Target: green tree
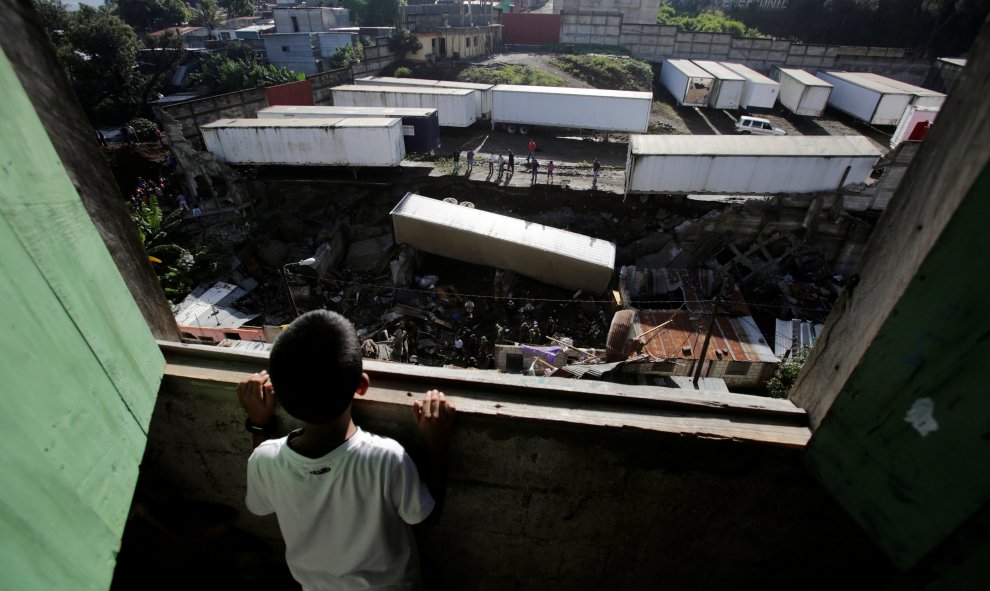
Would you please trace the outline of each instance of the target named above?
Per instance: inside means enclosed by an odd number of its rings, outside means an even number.
[[[141,62],[149,73],[142,78],[140,96],[142,105],[147,105],[152,94],[159,91],[165,82],[175,71],[182,59],[185,47],[181,37],[167,30],[164,34],[156,36],[146,36],[142,41],[143,48],[150,51],[141,52]]]
[[[769,395],[774,398],[786,398],[797,379],[805,363],[810,352],[810,348],[804,347],[797,352],[793,357],[780,363],[773,376],[767,381],[766,386]]]
[[[185,297],[200,280],[214,276],[218,270],[218,258],[210,254],[205,247],[193,251],[181,246],[178,234],[182,221],[182,209],[177,208],[167,215],[163,212],[156,197],[151,195],[147,203],[139,201],[130,201],[130,211],[131,217],[137,227],[141,241],[158,277],[166,297],[174,303]]]
[[[179,0],[115,0],[115,10],[117,15],[134,28],[138,32],[147,32],[156,31],[168,27],[176,26],[187,20],[188,16],[184,4]]]
[[[231,59],[224,54],[211,54],[203,59],[200,71],[192,76],[193,85],[204,87],[211,93],[220,93],[233,92],[246,89],[281,84],[304,79],[306,75],[270,65],[263,65],[254,60]]]
[[[360,15],[361,19],[359,23],[363,26],[393,26],[396,21],[396,16],[400,5],[403,4],[402,0],[366,0]]]
[[[44,28],[54,43],[58,45],[58,38],[69,26],[71,19],[70,15],[65,5],[59,0],[33,0],[34,7],[41,18]]]
[[[688,31],[720,33],[727,33],[739,36],[760,36],[759,31],[746,27],[745,23],[728,17],[721,10],[707,8],[698,10],[695,4],[675,4],[668,0],[664,0],[658,9],[657,22],[661,24],[673,25]]]
[[[423,48],[422,44],[415,35],[405,28],[394,28],[389,39],[388,45],[391,51],[395,52],[401,58],[407,53],[412,52],[414,53]]]
[[[207,28],[210,41],[214,39],[214,32],[226,19],[226,12],[217,4],[216,0],[201,0],[198,7],[192,10],[191,24]]]
[[[64,36],[64,42],[59,48],[59,55],[78,99],[92,120],[119,118],[122,111],[126,112],[135,102],[136,81],[136,61],[138,42],[133,29],[121,19],[106,12],[83,5],[76,14]]]
[[[363,46],[360,41],[354,44],[350,44],[337,48],[334,53],[329,59],[330,66],[334,69],[345,68],[355,63],[360,62],[363,58]]]
[[[944,32],[947,26],[959,17],[966,17],[979,23],[985,19],[990,9],[990,1],[986,0],[922,0],[921,8],[933,18],[931,28],[926,40],[924,47],[926,57],[931,57],[933,45],[940,34]]]
[[[252,0],[219,0],[219,4],[226,12],[230,17],[239,16],[251,16],[255,14],[255,2]]]

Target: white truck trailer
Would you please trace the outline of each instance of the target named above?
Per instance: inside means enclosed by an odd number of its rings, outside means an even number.
[[[922,107],[940,109],[947,97],[945,94],[876,74],[872,73],[860,73],[860,75],[870,79],[879,81],[904,91],[912,95],[912,100],[911,104],[917,107]]]
[[[405,156],[401,120],[397,118],[344,118],[290,119],[222,119],[202,126],[201,130],[207,150],[219,160],[234,165],[342,166],[357,167],[374,167],[397,166]]]
[[[406,153],[431,153],[440,147],[440,133],[437,109],[373,107],[307,106],[271,106],[258,111],[257,118],[324,118],[328,117],[347,118],[357,117],[400,118],[402,122],[402,129]]]
[[[926,136],[931,126],[939,112],[939,108],[929,107],[920,107],[913,105],[909,105],[902,116],[898,125],[891,137],[889,145],[892,150],[904,141],[922,141]]]
[[[860,136],[815,136],[635,135],[630,138],[627,159],[625,189],[626,193],[769,194],[834,191],[851,184],[865,182],[882,153],[867,139]]]
[[[713,76],[715,80],[709,100],[709,107],[717,109],[736,109],[740,107],[741,99],[745,86],[745,78],[730,69],[715,61],[694,60],[694,64],[700,67]]]
[[[834,86],[828,100],[828,105],[866,123],[874,125],[897,125],[906,108],[911,102],[912,96],[903,90],[879,80],[855,72],[819,71],[816,76]]]
[[[332,88],[332,98],[335,106],[359,106],[405,108],[437,108],[440,126],[445,127],[468,127],[477,121],[477,91],[465,89],[456,89],[428,87],[375,86],[344,85]]]
[[[744,109],[756,108],[771,109],[776,103],[780,90],[779,83],[753,70],[742,64],[722,62],[722,65],[744,78],[744,87],[740,101],[740,107]]]
[[[470,263],[510,270],[537,280],[569,289],[580,289],[599,294],[609,286],[615,265],[616,247],[612,242],[477,209],[465,207],[411,193],[407,193],[391,212],[395,243],[409,245],[419,250]]]
[[[774,68],[771,73],[773,78],[780,82],[780,91],[779,100],[782,105],[796,115],[818,117],[823,113],[828,101],[832,88],[831,84],[814,76],[803,70],[796,69]]]
[[[497,85],[493,90],[492,128],[501,123],[507,131],[528,134],[535,127],[550,127],[592,130],[610,132],[623,132],[644,133],[648,128],[653,93],[626,91],[538,86]]]
[[[418,86],[474,90],[478,92],[477,99],[477,118],[482,119],[490,118],[492,109],[492,90],[495,85],[454,81],[447,81],[427,79],[369,76],[353,80],[356,85],[399,86]]]
[[[704,107],[708,105],[711,92],[715,83],[714,77],[703,69],[688,60],[682,59],[668,59],[663,62],[660,77],[660,82],[671,94],[679,106]]]

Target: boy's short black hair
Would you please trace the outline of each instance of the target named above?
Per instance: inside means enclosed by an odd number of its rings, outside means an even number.
[[[313,424],[326,423],[339,417],[352,401],[362,373],[362,356],[356,332],[352,324],[340,314],[324,310],[315,310],[298,317],[277,338],[270,353],[269,374],[279,402],[288,414],[302,421]]]

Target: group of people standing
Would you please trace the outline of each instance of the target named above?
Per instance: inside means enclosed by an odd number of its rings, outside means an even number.
[[[465,176],[470,176],[477,160],[488,161],[488,177],[491,178],[495,173],[495,167],[498,166],[498,174],[494,182],[500,182],[507,171],[510,178],[514,174],[515,156],[511,149],[507,150],[507,158],[500,152],[496,156],[492,154],[486,155],[477,155],[473,149],[469,149],[466,153],[466,169]],[[537,183],[541,165],[535,155],[537,147],[535,140],[530,138],[527,148],[527,163],[531,176],[531,185]],[[452,174],[457,175],[460,171],[461,149],[455,149],[452,154],[453,166]],[[544,167],[548,185],[554,182],[554,172],[556,168],[554,161],[550,160]],[[597,157],[592,164],[593,184],[596,185],[601,165]]]

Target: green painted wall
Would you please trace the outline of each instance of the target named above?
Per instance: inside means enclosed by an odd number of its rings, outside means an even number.
[[[990,166],[981,173],[910,283],[811,440],[807,455],[810,468],[900,568],[912,567],[990,505],[990,399],[985,390],[990,359],[987,299],[990,283],[985,256],[990,250],[990,236],[985,227],[990,214]],[[988,543],[985,537],[979,547],[970,545],[969,552],[987,554]]]
[[[150,332],[76,192],[6,56],[0,52],[0,304],[0,393],[2,397],[0,462],[3,472],[0,489],[0,589],[105,589],[109,586],[165,363]]]

